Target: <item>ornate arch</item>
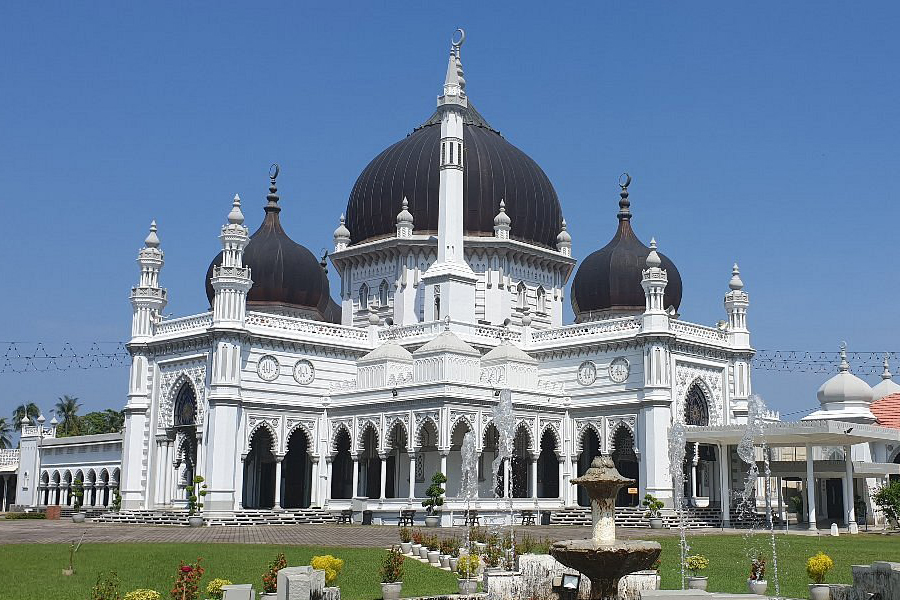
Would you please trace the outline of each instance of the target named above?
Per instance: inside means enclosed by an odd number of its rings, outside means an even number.
[[[306,451],[309,453],[313,453],[315,449],[315,443],[311,432],[304,422],[298,421],[290,425],[285,437],[285,453],[289,449],[291,440],[295,434],[299,433],[303,435],[306,441]]]
[[[331,439],[329,443],[330,452],[334,453],[338,453],[337,440],[342,430],[345,432],[350,443],[349,447],[351,452],[353,447],[353,437],[350,429],[345,422],[337,422],[332,425],[332,432]]]
[[[52,475],[51,478],[52,482],[57,486],[61,483],[62,480],[60,472],[58,470],[54,470]]]
[[[73,478],[72,474],[70,470],[67,470],[63,473],[62,482],[68,485],[72,483],[73,479]]]
[[[40,485],[45,487],[49,485],[50,481],[50,476],[49,472],[45,470],[45,471],[42,472],[40,480]]]
[[[248,433],[245,452],[249,454],[254,437],[259,431],[261,429],[266,429],[271,437],[270,451],[271,450],[273,454],[278,454],[279,442],[279,438],[276,429],[268,419],[261,419],[254,423],[251,418],[251,427]]]
[[[598,438],[599,446],[598,451],[602,449],[604,441],[604,438],[602,428],[597,423],[592,420],[575,421],[576,432],[575,443],[575,450],[576,454],[583,451],[583,440],[589,429],[592,430]]]
[[[436,414],[428,413],[415,414],[415,434],[414,438],[416,447],[421,447],[420,443],[422,432],[429,422],[431,423],[437,435],[436,446],[440,446],[440,428],[438,422],[438,418]]]
[[[477,432],[473,425],[469,416],[465,414],[458,414],[452,422],[450,428],[450,439],[451,445],[458,427],[463,426],[470,432],[474,434]]]
[[[692,389],[696,386],[700,388],[707,402],[707,410],[709,417],[709,424],[717,424],[724,418],[723,399],[723,386],[724,368],[717,368],[693,364],[688,364],[677,362],[675,380],[676,388],[675,420],[684,423],[685,402]]]
[[[109,472],[106,468],[102,468],[98,476],[100,480],[101,483],[108,484],[110,476]]]
[[[395,429],[399,427],[406,440],[406,446],[410,447],[410,437],[406,422],[399,416],[395,415],[386,419],[384,442],[385,448],[395,449],[392,445],[393,433]]]
[[[193,393],[196,410],[195,417],[195,425],[202,425],[204,420],[205,404],[203,392],[205,385],[206,363],[177,371],[163,373],[161,384],[161,399],[158,420],[158,427],[163,428],[171,427],[175,425],[174,415],[176,399],[185,385],[189,385]]]
[[[498,432],[498,438],[499,436],[499,431],[494,423],[493,417],[488,419],[488,420],[484,422],[481,433],[481,446],[483,449],[486,445],[488,431],[492,428]]]
[[[561,453],[563,449],[562,441],[557,427],[552,422],[548,422],[543,424],[540,434],[539,440],[543,440],[544,436],[549,432],[553,438],[555,443],[555,450],[557,454]]]
[[[526,448],[530,451],[534,451],[535,447],[535,443],[532,428],[531,430],[531,425],[527,420],[523,419],[517,422],[513,438],[514,441],[519,435],[519,431],[524,431],[526,436],[527,441]]]
[[[624,430],[632,438],[632,447],[636,448],[636,437],[634,429],[631,424],[624,420],[617,420],[612,422],[611,422],[608,439],[608,451],[611,455],[616,449],[615,440],[619,434],[620,430]]]
[[[900,464],[900,447],[897,447],[893,452],[892,457],[888,462],[896,463]]]
[[[92,484],[95,484],[97,480],[97,474],[95,470],[91,469],[87,471],[86,481]]]
[[[382,436],[378,425],[374,419],[370,417],[365,417],[357,420],[357,446],[356,448],[357,452],[361,452],[367,430],[373,431],[375,437],[374,450],[378,450],[381,446]]]
[[[696,425],[708,425],[712,423],[715,412],[715,407],[712,400],[712,392],[704,379],[698,376],[694,378],[686,388],[680,407],[680,418],[683,423],[688,424],[688,421],[701,421],[691,424]]]
[[[111,479],[110,484],[118,486],[120,481],[120,468],[116,467],[118,468],[115,468],[111,475]]]

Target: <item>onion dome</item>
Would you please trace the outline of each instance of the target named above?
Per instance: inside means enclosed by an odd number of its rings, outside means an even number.
[[[557,247],[559,247],[566,244],[571,245],[572,241],[572,237],[567,230],[567,224],[565,219],[562,219],[561,229],[556,239],[557,241]]]
[[[330,296],[327,275],[319,261],[309,250],[293,241],[282,228],[279,216],[281,209],[275,181],[277,169],[271,179],[264,220],[259,228],[250,238],[243,255],[244,266],[250,267],[253,283],[247,297],[247,308],[280,308],[299,312],[304,316],[330,322],[340,322],[340,309]],[[206,275],[206,293],[211,305],[215,295],[211,283],[213,268],[222,263],[221,251],[212,261]]]
[[[618,217],[619,223],[615,235],[607,245],[591,254],[582,261],[573,280],[571,291],[572,305],[577,321],[586,321],[605,316],[643,313],[646,305],[645,294],[641,284],[644,269],[651,250],[638,239],[631,226],[631,215],[627,189],[631,177],[621,188]],[[666,270],[668,279],[664,294],[664,308],[679,309],[682,295],[682,283],[680,275],[673,262],[662,253],[656,252],[662,269]]]
[[[512,223],[511,238],[554,249],[562,215],[557,193],[543,170],[526,154],[511,144],[486,122],[470,103],[463,109],[465,155],[463,163],[464,234],[470,236],[494,236],[494,220],[500,200],[505,198]],[[438,228],[439,201],[441,117],[436,111],[427,121],[402,140],[389,147],[374,158],[358,177],[349,197],[346,213],[353,244],[396,235],[395,213],[398,201],[405,197],[416,220],[416,232],[425,234],[436,233]]]
[[[900,385],[893,381],[889,366],[888,358],[886,354],[883,364],[884,370],[881,376],[882,380],[872,388],[872,395],[873,403],[887,396],[900,393]]]
[[[160,244],[159,238],[157,234],[157,225],[154,219],[151,223],[148,236],[145,239],[145,247],[150,248],[158,248]]]
[[[870,410],[873,394],[872,388],[863,380],[851,373],[845,346],[841,346],[841,360],[838,373],[829,379],[818,389],[817,396],[821,409],[805,417],[804,420],[825,419],[835,419],[873,422],[875,419]]]

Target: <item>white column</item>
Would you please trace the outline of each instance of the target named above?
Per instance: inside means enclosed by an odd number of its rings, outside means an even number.
[[[323,484],[325,488],[321,497],[324,499],[323,503],[323,507],[327,507],[331,498],[331,488],[333,473],[333,457],[330,453],[325,456],[326,464],[326,472]]]
[[[415,497],[415,452],[409,452],[408,454],[410,463],[409,464],[409,487],[408,498],[411,505]]]
[[[720,486],[720,496],[723,526],[730,527],[730,458],[727,445],[718,444],[719,464]]]
[[[386,482],[387,460],[388,453],[379,453],[380,463],[380,491],[379,504],[383,505],[386,495]]]
[[[275,509],[283,509],[283,490],[282,467],[282,463],[285,455],[276,455],[275,458],[276,465],[275,478]]]
[[[853,468],[852,461],[851,448],[849,445],[844,447],[845,459],[845,475],[844,480],[846,525],[849,529],[851,523],[855,522],[855,513],[853,483]]]
[[[170,480],[173,469],[171,454],[172,441],[168,441],[164,444],[163,453],[163,458],[162,499],[163,505],[168,505],[170,501]]]
[[[513,497],[513,490],[511,474],[511,457],[503,461],[502,469],[504,469],[504,498],[509,499]]]
[[[578,455],[572,455],[570,473],[565,485],[566,502],[567,506],[576,506],[578,503],[578,498],[577,487],[571,484],[571,480],[576,478],[578,475]]]
[[[205,476],[206,469],[203,463],[202,456],[202,434],[198,432],[196,435],[196,455],[195,476]]]
[[[698,496],[697,491],[697,468],[699,460],[699,443],[695,442],[692,446],[691,466],[690,483],[691,483],[690,490],[690,498],[694,498]]]
[[[531,454],[530,458],[531,474],[531,497],[536,500],[538,497],[538,464],[537,455]]]
[[[559,500],[565,503],[566,493],[565,487],[566,483],[566,477],[564,472],[564,468],[566,463],[564,457],[560,456],[558,459],[558,473],[559,487],[558,494]]]
[[[806,444],[806,451],[807,455],[806,460],[806,478],[805,487],[807,491],[808,527],[811,530],[816,530],[816,519],[815,486],[813,455],[813,448],[810,444]]]
[[[449,450],[440,450],[439,455],[440,453],[440,472],[449,478],[447,471],[447,465]]]
[[[0,488],[0,509],[5,513],[8,509],[8,476],[3,474],[2,479],[2,488]]]
[[[319,456],[310,455],[311,464],[310,485],[310,507],[319,506],[320,490],[320,460]]]
[[[353,463],[352,472],[352,492],[351,497],[359,496],[359,459],[358,455],[354,454],[352,456],[352,465]]]
[[[786,522],[786,516],[784,512],[783,497],[783,482],[781,477],[776,477],[776,488],[778,508],[778,515],[782,522]]]

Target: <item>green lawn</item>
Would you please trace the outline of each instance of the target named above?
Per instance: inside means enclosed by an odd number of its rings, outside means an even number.
[[[216,576],[258,586],[267,563],[279,552],[285,552],[289,565],[306,565],[314,554],[332,554],[345,560],[345,567],[338,580],[344,600],[367,600],[380,598],[379,567],[385,551],[377,549],[315,548],[299,546],[221,544],[84,544],[76,556],[76,574],[70,578],[60,574],[68,559],[68,547],[63,544],[0,545],[0,597],[12,600],[87,600],[98,572],[116,570],[121,580],[123,593],[141,587],[157,589],[165,599],[179,559],[192,560],[201,555],[207,569],[203,584]],[[834,559],[835,568],[827,577],[831,583],[851,583],[850,566],[881,560],[900,562],[900,539],[896,536],[868,535],[832,537],[779,536],[777,542],[782,597],[808,598],[805,559],[821,549]],[[749,562],[746,556],[750,548],[762,549],[768,554],[768,537],[756,534],[752,539],[742,536],[704,535],[689,537],[692,553],[702,553],[709,558],[709,591],[745,593]],[[403,596],[435,595],[454,592],[457,588],[455,575],[408,559],[405,564]],[[661,569],[663,589],[680,588],[679,550],[677,537],[663,537],[658,540],[663,548]],[[773,568],[769,561],[769,593],[774,593]]]
[[[76,555],[76,575],[66,577],[60,573],[68,561],[68,546],[64,544],[32,544],[0,545],[0,598],[14,600],[88,600],[99,571],[117,571],[123,593],[139,588],[154,588],[166,599],[180,559],[191,561],[200,556],[206,569],[202,587],[204,593],[206,583],[216,577],[228,579],[236,583],[252,583],[260,591],[262,572],[278,552],[284,552],[290,566],[306,565],[315,554],[331,554],[346,561],[343,570],[337,581],[346,600],[365,600],[381,598],[379,570],[385,551],[378,549],[317,548],[298,546],[207,544],[90,544],[84,543]],[[416,596],[455,593],[458,584],[454,574],[409,559],[404,562],[404,573],[403,596]]]

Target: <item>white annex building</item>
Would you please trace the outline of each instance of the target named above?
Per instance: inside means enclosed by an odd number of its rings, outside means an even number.
[[[560,513],[588,503],[569,482],[600,453],[610,453],[621,473],[637,480],[636,490],[622,490],[618,504],[634,506],[648,492],[672,505],[668,436],[673,422],[688,424],[688,497],[728,520],[729,496],[746,475],[734,451],[747,418],[753,353],[747,319],[749,299],[737,267],[723,277],[724,309],[718,326],[708,327],[679,319],[683,283],[675,264],[651,242],[645,246],[633,229],[628,176],[621,180],[617,215],[610,205],[610,242],[577,263],[558,196],[541,167],[492,128],[468,97],[458,43],[451,47],[444,84],[433,116],[374,158],[357,179],[335,233],[331,262],[341,281],[333,301],[325,264],[287,235],[279,221],[280,210],[302,210],[279,197],[274,167],[261,226],[251,235],[245,221],[246,204],[236,196],[220,235],[223,251],[212,261],[205,282],[210,311],[173,320],[161,317],[168,298],[161,277],[164,258],[155,222],[138,256],[140,279],[133,291],[132,357],[121,465],[99,465],[93,477],[118,482],[124,511],[183,509],[193,476],[206,478],[205,512],[222,516],[252,509],[348,509],[354,497],[365,497],[376,519],[395,523],[400,509],[418,507],[435,471],[448,475],[445,520],[466,509],[460,496],[462,439],[468,431],[475,434],[480,464],[478,510],[487,515],[505,506],[510,487],[516,508]],[[871,387],[848,402],[843,389],[825,389],[822,413],[812,422],[773,424],[793,432],[780,446],[881,446],[852,460],[881,462],[875,472],[859,471],[858,493],[888,476],[900,445],[900,430],[881,427],[870,417]],[[498,452],[498,432],[491,415],[501,393],[511,393],[517,425],[514,456],[507,468],[513,484],[496,486],[490,467]],[[32,505],[52,504],[71,483],[45,457],[34,461],[20,501]],[[838,460],[838,482],[854,464],[841,453],[809,459],[802,453],[772,477],[806,477],[808,462],[816,470]],[[845,420],[858,423],[860,439],[827,436]],[[570,278],[575,323],[563,323],[564,290]],[[42,424],[22,443],[47,442]],[[95,440],[108,449],[114,440]]]

